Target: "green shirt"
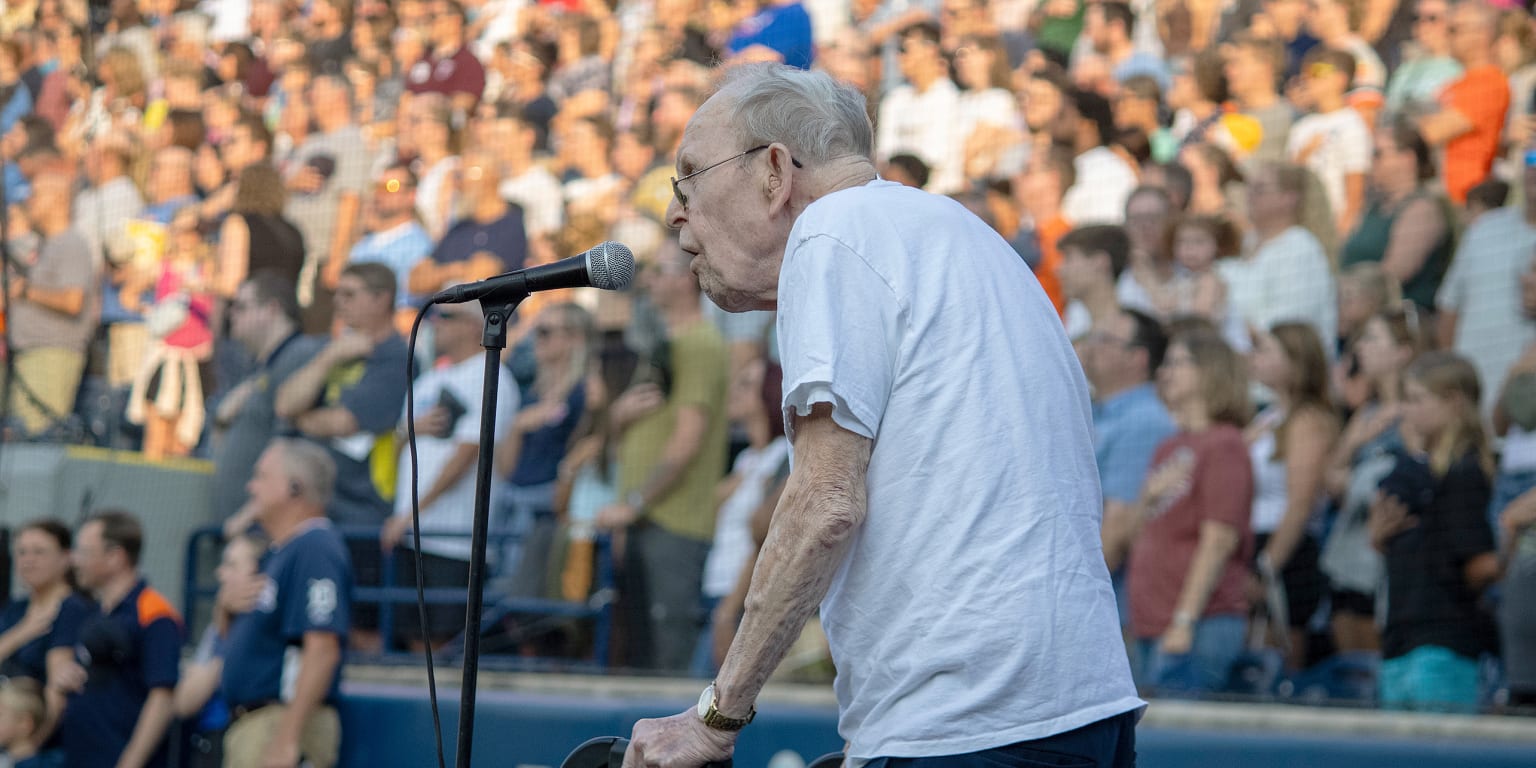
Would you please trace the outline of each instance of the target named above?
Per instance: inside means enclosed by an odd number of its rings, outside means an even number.
[[[619,489],[621,498],[644,487],[656,467],[671,436],[682,407],[696,407],[707,413],[708,425],[698,453],[671,490],[662,499],[652,499],[642,515],[672,534],[703,541],[713,540],[715,524],[714,488],[725,473],[728,448],[728,426],[725,412],[729,370],[729,356],[726,342],[712,324],[702,319],[670,338],[671,388],[664,406],[632,424],[621,437],[618,456],[620,470]]]

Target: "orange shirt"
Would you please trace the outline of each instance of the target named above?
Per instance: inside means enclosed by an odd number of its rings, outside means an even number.
[[[1067,220],[1059,215],[1037,226],[1037,235],[1041,252],[1041,261],[1036,273],[1036,277],[1055,307],[1059,315],[1065,315],[1066,301],[1058,275],[1061,259],[1057,244],[1058,240],[1073,228]]]
[[[1456,204],[1464,204],[1468,191],[1486,178],[1498,153],[1500,137],[1510,102],[1510,95],[1507,78],[1497,66],[1489,65],[1467,70],[1463,76],[1442,90],[1439,99],[1442,108],[1454,110],[1467,118],[1474,125],[1470,131],[1449,141],[1445,146],[1443,174],[1448,195]]]

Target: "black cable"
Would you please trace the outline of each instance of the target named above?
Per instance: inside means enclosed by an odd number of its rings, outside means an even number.
[[[408,448],[410,459],[410,481],[415,571],[419,619],[424,645],[437,764],[439,768],[445,768],[446,764],[436,686],[433,658],[424,592],[424,571],[421,547],[418,461],[414,415],[414,385],[416,370],[416,344],[419,327],[433,304],[430,298],[418,313],[413,322],[408,344],[406,410]]]

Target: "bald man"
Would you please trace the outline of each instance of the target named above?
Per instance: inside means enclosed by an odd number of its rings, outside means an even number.
[[[87,240],[70,227],[71,179],[65,174],[45,171],[33,179],[31,197],[25,202],[25,223],[41,242],[35,263],[21,275],[12,275],[9,296],[9,317],[15,375],[10,387],[9,415],[27,435],[40,434],[72,411],[84,366],[86,348],[95,331],[98,274]]]

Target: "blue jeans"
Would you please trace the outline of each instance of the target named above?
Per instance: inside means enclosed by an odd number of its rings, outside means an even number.
[[[1143,638],[1137,640],[1137,654],[1140,664],[1136,679],[1138,686],[1164,696],[1190,696],[1221,691],[1227,686],[1231,667],[1243,651],[1247,620],[1240,616],[1216,616],[1203,619],[1195,624],[1191,650],[1186,654],[1168,655],[1158,650],[1159,638]]]
[[[1135,742],[1135,728],[1138,712],[1133,710],[1064,733],[1002,747],[961,755],[919,758],[877,758],[866,763],[867,768],[1132,768],[1136,765]]]

